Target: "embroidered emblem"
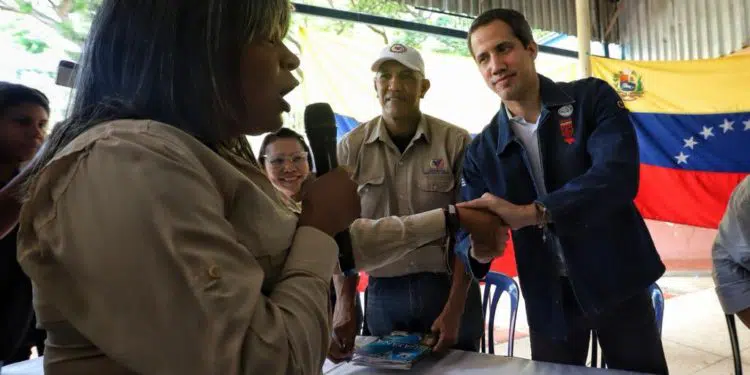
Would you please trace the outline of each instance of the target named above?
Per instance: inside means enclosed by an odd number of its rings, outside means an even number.
[[[560,108],[559,107],[558,114],[562,117],[569,117],[572,115],[573,111],[573,106],[571,105],[566,105]]]
[[[560,129],[563,139],[567,144],[571,144],[575,142],[573,122],[572,119],[560,119]]]

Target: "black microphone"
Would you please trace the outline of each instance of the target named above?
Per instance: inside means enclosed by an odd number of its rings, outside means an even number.
[[[310,143],[310,147],[313,154],[314,164],[317,176],[321,176],[329,171],[338,167],[336,147],[336,139],[337,131],[334,114],[330,105],[326,103],[314,103],[307,106],[304,113],[304,118],[305,132]],[[356,271],[352,248],[350,233],[346,230],[335,235],[334,238],[339,248],[339,265],[341,270],[345,276],[355,275]]]

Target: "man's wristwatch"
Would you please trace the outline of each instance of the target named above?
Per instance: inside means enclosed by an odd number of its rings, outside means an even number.
[[[457,209],[455,205],[449,205],[448,207],[443,209],[445,217],[446,228],[448,235],[453,236],[457,233],[460,228],[460,220]]]

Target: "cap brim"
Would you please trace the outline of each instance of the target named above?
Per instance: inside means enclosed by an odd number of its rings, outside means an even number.
[[[423,73],[423,71],[419,68],[407,62],[398,59],[393,57],[382,57],[378,59],[372,64],[371,69],[373,72],[377,72],[380,66],[384,63],[388,61],[396,61],[409,68],[410,69]]]

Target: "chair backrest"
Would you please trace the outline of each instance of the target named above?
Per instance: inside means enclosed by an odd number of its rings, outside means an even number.
[[[519,288],[517,283],[511,278],[504,274],[495,272],[489,272],[485,279],[485,288],[483,294],[482,302],[483,320],[488,324],[487,335],[483,334],[481,340],[481,352],[494,354],[494,323],[496,310],[499,299],[503,292],[509,293],[511,307],[510,314],[510,319],[508,331],[508,347],[507,356],[513,357],[513,349],[516,320],[519,302]],[[486,315],[489,307],[489,319]],[[493,294],[490,300],[490,293]],[[491,291],[494,285],[494,291]],[[485,341],[487,345],[485,349]]]
[[[655,315],[655,320],[659,334],[661,335],[664,310],[664,296],[662,291],[658,284],[654,283],[648,288],[648,293],[651,299]],[[598,355],[597,352],[598,338],[596,332],[592,331],[591,346],[591,367],[597,367],[597,359]],[[606,362],[602,354],[601,366],[602,368],[606,367]]]
[[[662,329],[663,316],[664,310],[664,296],[662,291],[658,285],[655,283],[649,287],[648,291],[651,298],[655,314],[656,321],[658,330],[661,335]]]

